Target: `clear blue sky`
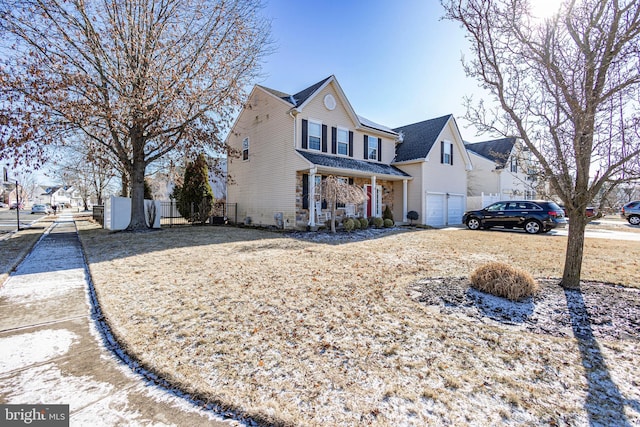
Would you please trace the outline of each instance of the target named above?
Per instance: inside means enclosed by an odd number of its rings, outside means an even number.
[[[346,0],[311,1],[265,0],[264,14],[272,20],[272,34],[276,51],[268,57],[263,69],[266,78],[258,84],[289,93],[295,93],[331,75],[335,75],[357,114],[392,128],[452,113],[456,119],[463,137],[471,142],[491,138],[487,136],[476,137],[475,128],[465,128],[463,95],[488,96],[478,88],[475,81],[465,76],[460,60],[462,53],[469,49],[463,30],[454,22],[441,20],[444,11],[437,0],[355,1]]]

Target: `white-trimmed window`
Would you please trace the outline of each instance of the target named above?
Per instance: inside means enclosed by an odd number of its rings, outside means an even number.
[[[308,148],[314,150],[321,151],[321,144],[322,126],[320,123],[314,122],[309,121],[308,126]]]
[[[510,171],[514,173],[517,173],[518,171],[518,164],[517,157],[515,156],[511,156],[510,161]]]
[[[367,159],[374,160],[378,160],[378,138],[372,136],[368,136],[368,148]]]
[[[244,139],[242,143],[242,160],[245,161],[249,159],[249,139],[248,137]]]
[[[453,145],[454,144],[443,141],[441,143],[441,162],[442,164],[446,164],[453,165]]]
[[[337,154],[344,155],[348,155],[349,138],[349,130],[337,128]]]

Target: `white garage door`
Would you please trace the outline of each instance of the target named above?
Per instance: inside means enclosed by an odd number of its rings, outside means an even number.
[[[436,227],[445,226],[445,195],[441,194],[427,194],[426,206],[427,211],[426,216],[426,224]]]
[[[464,196],[458,195],[450,195],[448,199],[448,225],[458,225],[462,223],[462,216],[464,212]]]

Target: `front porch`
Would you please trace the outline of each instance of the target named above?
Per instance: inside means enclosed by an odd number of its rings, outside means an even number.
[[[326,225],[327,221],[331,219],[332,210],[327,201],[322,198],[322,189],[323,177],[333,175],[344,180],[350,184],[363,189],[370,198],[362,204],[344,204],[338,203],[335,209],[335,218],[338,224],[346,217],[360,218],[381,217],[387,205],[392,212],[395,223],[402,223],[407,221],[406,192],[406,179],[404,180],[402,200],[401,206],[397,206],[394,181],[387,179],[379,179],[375,176],[370,177],[350,176],[344,174],[322,173],[318,171],[314,173],[307,173],[303,171],[296,174],[296,228],[316,227]]]

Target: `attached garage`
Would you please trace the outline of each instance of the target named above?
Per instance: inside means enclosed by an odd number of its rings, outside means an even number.
[[[465,197],[462,195],[457,195],[438,193],[428,193],[426,197],[426,214],[425,223],[430,226],[439,227],[450,225],[457,225],[461,224],[465,203]]]

